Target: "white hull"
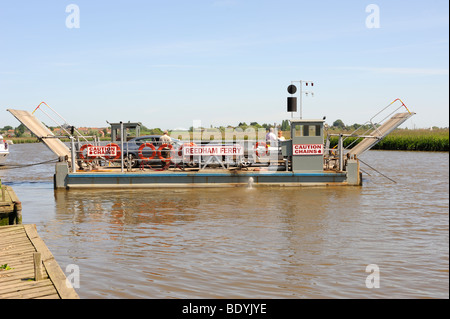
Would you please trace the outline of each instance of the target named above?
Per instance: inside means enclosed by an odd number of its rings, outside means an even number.
[[[9,154],[9,152],[7,151],[0,151],[0,165],[4,165]]]
[[[6,161],[9,154],[9,150],[8,143],[4,140],[2,135],[0,135],[0,165],[4,165]]]

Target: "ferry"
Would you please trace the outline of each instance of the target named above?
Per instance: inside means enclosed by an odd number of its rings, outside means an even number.
[[[2,135],[0,135],[0,165],[4,165],[6,161],[9,154],[9,149],[8,142],[5,140],[4,140]]]
[[[73,126],[69,125],[65,119],[43,102],[31,113],[25,110],[7,109],[11,114],[35,134],[60,159],[55,168],[54,181],[55,188],[73,189],[78,188],[158,188],[229,187],[242,186],[246,187],[273,186],[362,186],[362,176],[359,157],[409,118],[414,115],[400,99],[396,99],[376,114],[367,122],[350,134],[332,134],[328,132],[324,119],[312,119],[294,118],[293,114],[296,110],[296,100],[288,96],[287,109],[291,114],[289,139],[270,142],[264,132],[254,134],[254,138],[244,138],[237,129],[230,133],[225,132],[225,138],[211,140],[208,132],[197,131],[189,132],[171,132],[172,142],[149,136],[140,136],[140,122],[129,122],[111,123],[111,141],[101,141],[95,137],[84,136]],[[65,134],[56,137],[34,114],[42,105],[46,106],[58,116],[63,123],[58,125]],[[330,148],[330,139],[332,135],[338,135],[338,145]],[[344,147],[344,140],[350,137],[357,137],[354,142]],[[70,143],[62,143],[62,137],[70,139]],[[128,132],[133,132],[134,138]]]

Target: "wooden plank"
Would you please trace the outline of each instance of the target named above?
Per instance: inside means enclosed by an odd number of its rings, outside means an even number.
[[[54,294],[55,289],[53,285],[50,286],[39,287],[35,287],[24,290],[0,295],[0,298],[7,299],[29,299],[36,298],[41,296],[45,296],[50,294]]]
[[[43,241],[39,236],[35,225],[23,225],[28,237],[31,241],[36,249],[36,251],[41,252],[42,260],[50,279],[51,279],[58,293],[62,299],[78,299],[79,297],[75,291],[72,287],[68,287],[66,277],[64,273],[57,263],[53,256]]]
[[[33,247],[30,242],[25,239],[21,238],[20,239],[16,239],[18,240],[14,242],[7,242],[1,243],[0,241],[0,256],[6,255],[9,254],[14,251],[14,249],[20,248],[25,249],[29,246]]]
[[[0,262],[2,265],[5,264],[13,264],[15,265],[23,263],[31,263],[32,261],[32,255],[33,251],[28,252],[30,253],[14,254],[10,254],[1,258],[0,257]]]
[[[17,234],[21,234],[25,233],[24,229],[16,228],[11,228],[15,226],[13,226],[5,225],[6,226],[2,226],[2,231],[1,234],[3,235],[1,236],[6,238],[7,236]],[[16,226],[18,225],[14,225]]]
[[[29,247],[24,245],[20,246],[16,246],[10,245],[7,250],[2,253],[0,253],[0,260],[7,259],[7,260],[25,256],[31,254],[35,251],[33,247]]]
[[[34,252],[30,252],[28,255],[26,254],[15,255],[13,254],[0,258],[0,263],[1,265],[6,264],[12,265],[23,264],[32,264],[32,253]]]
[[[31,267],[31,269],[23,270],[19,270],[14,272],[10,270],[8,271],[3,271],[4,273],[0,275],[0,284],[2,284],[6,282],[14,281],[19,282],[25,280],[33,279],[34,281],[34,272]],[[1,291],[1,286],[0,289]]]
[[[11,253],[14,252],[18,252],[29,249],[30,246],[33,250],[34,248],[30,242],[25,241],[22,239],[17,243],[8,243],[2,246],[4,247],[0,249],[0,256],[6,255]]]
[[[15,270],[24,268],[29,269],[33,269],[33,262],[32,255],[30,255],[26,260],[22,261],[17,259],[13,260],[3,263],[3,265],[6,264],[12,269],[10,270]],[[4,272],[5,272],[5,270],[1,270]]]
[[[0,233],[2,237],[9,235],[7,234],[16,233],[25,233],[24,229],[19,227],[16,227],[16,225],[4,225],[6,226],[1,226],[1,233]]]
[[[57,294],[53,294],[39,297],[31,298],[34,299],[60,299],[59,295],[56,293]]]
[[[29,241],[22,241],[19,243],[9,243],[7,247],[6,244],[1,251],[1,252],[6,254],[7,252],[13,248],[15,249],[15,251],[27,250],[29,246],[33,247],[30,243]]]
[[[37,287],[52,286],[53,284],[50,279],[45,279],[43,280],[38,282],[34,281],[23,281],[19,283],[8,283],[2,284],[2,291],[0,295],[10,293],[16,292],[31,288]]]
[[[14,241],[15,239],[26,239],[26,237],[24,238],[24,234],[26,233],[18,232],[10,232],[6,234],[2,234],[2,237],[0,237],[0,243],[5,243],[9,241]]]

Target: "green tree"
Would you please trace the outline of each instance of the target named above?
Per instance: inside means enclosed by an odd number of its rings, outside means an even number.
[[[290,131],[290,125],[289,120],[283,120],[281,124],[281,130],[284,131]]]
[[[250,125],[251,126],[257,129],[262,127],[259,123],[255,122],[251,122]]]
[[[17,127],[16,127],[14,132],[16,137],[20,137],[24,134],[25,130],[25,126],[22,124],[21,124]]]
[[[343,129],[345,128],[345,125],[342,120],[338,119],[339,120],[334,121],[332,125],[333,127]]]
[[[244,122],[240,122],[238,126],[239,127],[243,130],[245,131],[248,127],[248,125]]]
[[[150,135],[162,135],[163,133],[163,131],[159,128],[154,128],[150,130]]]

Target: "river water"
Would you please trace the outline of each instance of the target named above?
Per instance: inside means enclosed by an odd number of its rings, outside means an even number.
[[[361,166],[365,172],[362,187],[274,188],[252,188],[164,190],[53,190],[54,163],[0,171],[2,182],[13,187],[23,205],[23,223],[36,225],[39,233],[66,274],[79,279],[76,290],[81,298],[449,298],[449,153],[384,151],[369,151],[361,157],[363,161],[392,179],[395,183],[366,166]],[[42,144],[12,144],[8,165],[44,162],[56,157]],[[379,282],[379,288],[372,285]]]

